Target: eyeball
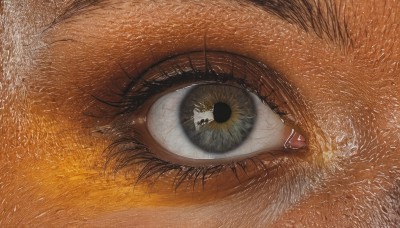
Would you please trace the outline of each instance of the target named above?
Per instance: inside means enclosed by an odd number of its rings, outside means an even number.
[[[261,152],[270,151],[281,149],[289,142],[287,136],[288,128],[277,114],[256,95],[240,87],[223,84],[201,84],[186,87],[166,94],[157,99],[151,106],[147,114],[147,127],[150,134],[156,142],[173,156],[177,156],[182,159],[208,160],[212,159],[229,160],[252,156]],[[291,133],[291,142],[294,134]]]

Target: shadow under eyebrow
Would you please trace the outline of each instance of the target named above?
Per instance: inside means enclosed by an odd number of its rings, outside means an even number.
[[[300,28],[306,32],[312,32],[320,38],[331,42],[345,50],[352,46],[353,42],[349,33],[345,15],[335,3],[331,0],[246,0],[231,0],[246,4],[251,4],[262,9],[267,12],[278,17],[283,20]],[[69,19],[96,9],[105,7],[108,4],[112,2],[112,0],[71,0],[63,12],[50,24],[49,28],[50,28]],[[130,1],[128,0],[118,0],[121,2]]]

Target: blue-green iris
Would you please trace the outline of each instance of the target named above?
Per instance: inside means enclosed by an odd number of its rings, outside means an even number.
[[[181,125],[190,141],[201,149],[211,153],[223,153],[228,152],[238,147],[246,138],[252,130],[256,116],[256,112],[253,100],[250,94],[245,90],[234,86],[215,84],[199,85],[191,89],[183,100],[180,107],[180,117]]]

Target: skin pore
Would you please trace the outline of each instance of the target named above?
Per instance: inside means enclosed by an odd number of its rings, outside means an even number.
[[[310,19],[304,23],[263,6],[273,1],[146,1],[113,0],[101,1],[79,1],[71,8],[71,1],[6,1],[1,2],[2,38],[0,92],[0,226],[30,225],[113,226],[130,225],[135,226],[210,227],[321,226],[393,226],[400,223],[400,150],[399,146],[400,90],[400,43],[398,39],[400,32],[400,2],[395,0],[378,1],[368,0],[361,1],[333,0],[334,22],[323,3],[320,16],[329,26],[316,26]],[[287,84],[288,98],[293,104],[288,106],[308,141],[308,150],[266,160],[280,163],[277,167],[240,176],[241,184],[233,175],[221,174],[220,178],[212,178],[203,186],[172,189],[167,175],[150,186],[146,181],[134,185],[138,170],[134,168],[115,173],[103,167],[108,158],[103,151],[114,141],[106,134],[94,134],[94,130],[115,120],[109,116],[93,117],[87,114],[96,111],[99,104],[94,97],[114,99],[113,91],[120,91],[129,80],[126,75],[137,76],[157,62],[171,56],[205,49],[238,54],[263,63],[276,70]]]

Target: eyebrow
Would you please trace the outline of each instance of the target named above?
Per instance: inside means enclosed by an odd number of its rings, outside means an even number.
[[[298,27],[306,32],[312,32],[320,38],[324,40],[328,40],[342,48],[346,49],[351,46],[353,42],[349,34],[346,17],[343,11],[345,7],[340,5],[338,6],[331,0],[234,0],[240,3],[251,4],[262,9],[267,12],[285,21]],[[53,22],[50,27],[83,13],[100,8],[105,4],[110,2],[110,0],[72,0],[65,9]],[[129,0],[121,0],[125,2]]]

